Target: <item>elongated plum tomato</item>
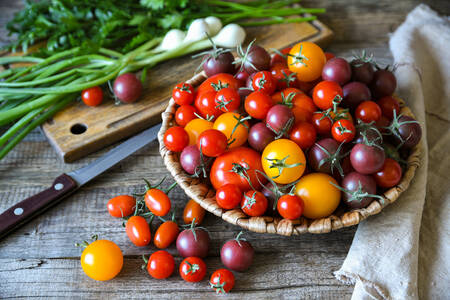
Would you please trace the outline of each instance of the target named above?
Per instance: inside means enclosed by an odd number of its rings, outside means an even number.
[[[190,224],[193,222],[197,225],[201,224],[204,218],[205,214],[205,209],[192,199],[190,199],[186,204],[186,205],[183,212],[183,220],[185,224]]]
[[[272,106],[273,102],[271,97],[265,93],[261,91],[255,91],[248,95],[246,99],[244,104],[245,110],[250,116],[256,119],[260,119],[261,120],[265,118],[268,112]]]
[[[186,281],[189,282],[198,282],[202,280],[206,274],[207,268],[205,263],[201,258],[195,257],[186,257],[181,263],[179,269],[180,276]]]
[[[313,100],[315,105],[319,108],[323,110],[327,110],[328,109],[333,108],[334,103],[339,104],[343,99],[343,91],[339,84],[333,81],[322,81],[315,86],[313,92]]]
[[[209,157],[216,157],[224,153],[227,147],[227,137],[221,131],[214,129],[208,129],[201,133],[197,141],[197,145],[200,151],[205,155]]]
[[[177,84],[173,90],[172,95],[172,97],[177,104],[181,106],[182,105],[191,105],[194,100],[194,96],[195,92],[193,87],[191,84],[185,83],[179,83],[181,84]]]
[[[165,216],[170,211],[171,207],[171,202],[169,196],[161,190],[156,188],[152,188],[152,189],[147,190],[144,197],[146,206],[154,215],[159,216]]]
[[[178,225],[173,221],[166,221],[160,225],[155,233],[154,238],[154,244],[157,248],[162,249],[164,249],[171,245],[176,239],[178,235],[179,231]]]
[[[287,139],[279,139],[270,143],[264,150],[261,157],[262,166],[267,176],[271,177],[276,183],[285,184],[293,182],[302,176],[306,166],[304,153],[296,143]]]
[[[103,99],[103,93],[102,89],[98,86],[96,86],[83,90],[81,96],[84,103],[89,106],[97,106],[101,104]]]
[[[250,242],[240,238],[241,231],[236,238],[228,241],[223,245],[220,253],[221,255],[221,260],[224,265],[232,270],[240,272],[246,271],[252,263],[254,254],[254,250]]]
[[[222,186],[217,190],[216,191],[216,201],[218,205],[222,208],[227,209],[232,209],[236,207],[241,201],[243,193],[242,192],[237,185],[233,184],[227,184]]]
[[[226,269],[218,269],[211,275],[210,282],[211,288],[213,288],[218,294],[221,293],[227,293],[231,291],[231,290],[234,286],[235,282],[235,278],[232,272]]]
[[[96,240],[87,246],[83,251],[80,259],[82,268],[86,275],[94,280],[103,281],[109,280],[117,276],[117,274],[121,271],[123,264],[123,256],[119,247],[111,241],[107,240]]]
[[[217,92],[215,96],[215,100],[216,108],[217,108],[224,112],[232,112],[238,109],[240,105],[240,96],[237,90],[230,88],[223,88]]]
[[[189,145],[196,145],[198,137],[204,131],[213,128],[213,123],[209,121],[202,119],[198,118],[190,121],[184,128],[188,134],[189,138]]]
[[[292,72],[296,73],[299,81],[310,82],[315,80],[321,76],[322,70],[326,62],[326,57],[323,51],[319,46],[314,43],[310,42],[301,42],[292,47],[289,53],[287,60],[289,68]]]
[[[133,216],[127,220],[125,228],[128,236],[134,245],[141,247],[145,246],[149,244],[151,240],[151,235],[150,228],[147,222],[144,217],[138,216]]]
[[[398,162],[390,158],[386,158],[383,167],[377,172],[373,176],[375,180],[377,185],[383,188],[390,188],[398,184],[402,177],[402,171],[401,167]]]
[[[155,279],[164,279],[169,277],[173,272],[175,268],[175,262],[173,256],[165,250],[160,250],[153,253],[150,257],[148,261],[147,268],[148,273]]]
[[[208,91],[216,91],[220,90],[220,87],[226,87],[231,88],[235,90],[238,90],[241,86],[241,82],[232,75],[230,74],[224,73],[220,73],[215,75],[214,75],[205,80],[199,87],[197,91],[198,94]]]
[[[260,154],[254,150],[246,147],[239,147],[237,148],[233,148],[216,158],[211,168],[210,175],[211,183],[216,190],[222,186],[231,183],[237,185],[241,191],[247,191],[253,189],[245,177],[248,176],[252,186],[256,189],[260,188],[260,183],[258,182],[256,170],[263,171]],[[260,175],[259,179],[263,184],[267,181]]]
[[[277,206],[277,210],[280,215],[284,218],[286,219],[293,220],[297,219],[302,215],[304,208],[303,200],[299,197],[300,196],[287,194],[282,196],[278,199]]]
[[[228,148],[235,148],[243,145],[247,140],[249,133],[249,125],[247,121],[242,119],[244,118],[240,114],[231,112],[228,112],[221,115],[214,121],[213,128],[222,132],[226,137],[229,143]]]
[[[142,84],[140,80],[136,78],[135,74],[129,73],[124,73],[116,78],[114,82],[113,89],[115,96],[120,100],[125,103],[130,103],[134,102],[141,96],[142,90]]]
[[[267,209],[268,205],[268,201],[266,197],[261,192],[257,191],[249,190],[243,194],[242,200],[240,205],[243,212],[248,215],[253,217],[262,216],[265,212]]]
[[[200,114],[199,113],[195,106],[189,105],[183,105],[179,107],[178,107],[176,111],[175,116],[176,123],[180,126],[184,127],[186,125],[192,120],[197,118],[196,114]]]
[[[127,195],[121,195],[110,199],[107,204],[107,209],[111,216],[118,218],[128,217],[130,215],[134,212],[136,204],[136,200],[134,197]]]
[[[189,143],[189,136],[188,134],[183,127],[179,126],[176,126],[169,128],[164,135],[164,143],[167,149],[174,152],[181,152]]]
[[[303,216],[312,219],[317,219],[327,217],[335,211],[339,204],[341,197],[341,191],[330,183],[331,182],[337,185],[337,181],[332,177],[323,173],[312,173],[302,177],[296,185],[295,188],[296,195],[300,197],[304,203],[304,207]]]

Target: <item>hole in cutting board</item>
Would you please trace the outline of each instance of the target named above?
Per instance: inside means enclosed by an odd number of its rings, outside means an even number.
[[[72,126],[70,129],[71,133],[76,135],[83,134],[87,129],[87,125],[78,123],[73,125]]]

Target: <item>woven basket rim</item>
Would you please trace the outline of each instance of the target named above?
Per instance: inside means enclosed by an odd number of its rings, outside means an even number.
[[[288,236],[306,233],[320,234],[359,224],[363,220],[372,215],[380,213],[383,208],[397,200],[402,192],[408,189],[410,183],[415,174],[416,170],[420,164],[420,143],[412,149],[407,160],[407,167],[399,184],[383,193],[384,201],[375,199],[365,208],[346,211],[335,211],[331,216],[324,218],[312,220],[302,217],[298,220],[289,220],[271,216],[251,217],[244,214],[240,209],[224,210],[217,205],[215,198],[215,189],[200,179],[191,177],[183,170],[179,161],[179,155],[167,149],[164,144],[163,139],[165,133],[167,129],[175,125],[174,116],[176,109],[176,104],[171,97],[168,107],[162,114],[162,125],[158,135],[161,155],[167,168],[178,184],[184,191],[187,195],[208,211],[228,222],[254,232],[278,234]],[[192,76],[194,77],[186,81],[195,87],[199,85],[207,78],[204,72]],[[413,117],[415,116],[402,99],[399,99],[401,106],[401,114]]]

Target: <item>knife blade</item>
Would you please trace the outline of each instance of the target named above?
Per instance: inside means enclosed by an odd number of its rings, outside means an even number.
[[[16,204],[5,211],[0,216],[0,239],[9,233],[27,222],[45,210],[55,205],[65,197],[69,195],[88,182],[92,180],[124,159],[150,143],[156,139],[158,132],[161,127],[161,123],[150,128],[127,140],[109,151],[101,157],[89,164],[81,168],[59,176],[54,181],[51,187]]]

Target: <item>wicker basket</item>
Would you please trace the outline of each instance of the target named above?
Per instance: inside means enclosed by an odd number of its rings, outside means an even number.
[[[316,234],[325,233],[345,227],[356,225],[371,215],[377,214],[386,206],[393,202],[399,197],[401,193],[407,189],[419,165],[419,160],[420,150],[418,146],[413,148],[407,160],[407,169],[398,185],[386,191],[383,195],[386,201],[374,200],[368,207],[361,209],[349,210],[340,206],[331,216],[325,218],[313,220],[302,217],[298,220],[293,221],[270,216],[254,217],[249,217],[243,213],[240,209],[224,210],[217,205],[215,198],[215,191],[205,179],[192,178],[183,170],[179,161],[179,154],[170,151],[164,146],[163,137],[167,129],[175,124],[174,117],[176,109],[176,105],[173,99],[171,99],[167,108],[162,114],[162,126],[158,135],[160,146],[160,153],[168,170],[185,193],[208,211],[230,223],[240,226],[248,230],[261,233],[270,233],[288,236],[302,234],[307,232]],[[201,84],[206,78],[203,72],[186,81],[195,87]],[[400,99],[401,105],[401,114],[408,115],[414,117],[411,111],[408,107],[404,106],[404,102]]]

